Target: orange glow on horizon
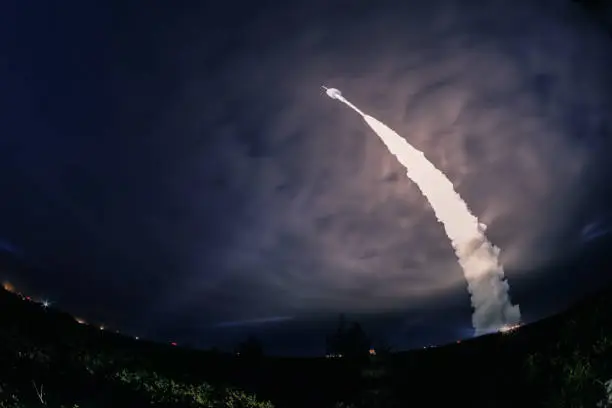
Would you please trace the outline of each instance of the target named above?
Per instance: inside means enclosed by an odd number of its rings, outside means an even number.
[[[4,290],[9,291],[7,292],[15,293],[15,288],[10,282],[6,281],[4,283],[3,281],[3,286]]]

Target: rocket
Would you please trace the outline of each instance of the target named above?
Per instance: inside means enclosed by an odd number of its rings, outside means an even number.
[[[334,88],[327,88],[326,86],[322,86],[322,87],[326,92],[326,93],[329,97],[333,99],[337,99],[341,100],[342,96],[341,92],[338,89]]]
[[[355,106],[346,99],[343,96],[339,89],[333,88],[329,88],[325,86],[321,86],[321,88],[325,90],[325,92],[331,99],[335,99],[341,101],[352,109],[354,110],[363,117],[366,115]]]

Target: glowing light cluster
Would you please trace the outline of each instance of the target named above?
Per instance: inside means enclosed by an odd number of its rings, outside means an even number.
[[[508,325],[504,326],[499,329],[499,332],[504,333],[508,333],[512,332],[516,330],[520,327],[520,324],[516,324],[514,325]]]
[[[11,283],[7,282],[3,282],[3,286],[4,290],[9,291],[7,292],[15,293],[15,289],[13,285]]]

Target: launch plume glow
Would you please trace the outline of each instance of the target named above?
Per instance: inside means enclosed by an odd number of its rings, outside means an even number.
[[[343,97],[339,90],[332,88],[324,88],[328,96],[344,103],[361,115],[366,122],[381,139],[390,151],[406,169],[406,174],[417,186],[428,201],[438,221],[442,224],[455,252],[467,282],[473,310],[472,323],[477,335],[499,330],[520,323],[520,307],[511,303],[509,295],[509,286],[504,276],[504,270],[499,261],[499,249],[491,244],[485,236],[485,226],[470,211],[466,203],[455,190],[450,180],[425,157],[423,153],[415,148],[394,131],[383,123],[364,113]]]

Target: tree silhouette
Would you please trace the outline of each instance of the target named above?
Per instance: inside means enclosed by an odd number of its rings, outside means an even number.
[[[344,315],[340,315],[336,332],[327,337],[327,348],[328,354],[340,355],[350,359],[368,358],[371,342],[359,323],[355,322],[348,325]]]
[[[258,359],[263,357],[263,346],[261,341],[254,335],[250,335],[246,340],[238,345],[237,349],[237,353],[241,358],[252,359]]]
[[[346,328],[346,320],[344,314],[341,314],[339,317],[336,332],[327,336],[326,340],[327,348],[327,354],[336,354],[334,355],[342,354],[342,342]]]

